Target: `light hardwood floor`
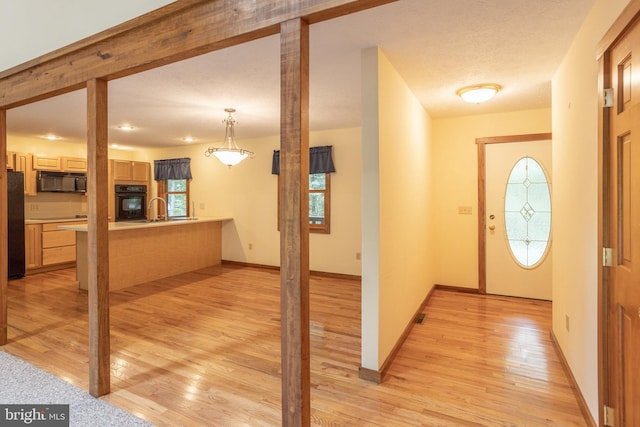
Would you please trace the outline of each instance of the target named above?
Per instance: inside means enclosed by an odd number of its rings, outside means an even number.
[[[416,324],[380,386],[357,378],[360,361],[360,282],[320,277],[311,277],[311,340],[312,424],[319,426],[580,426],[586,425],[549,338],[551,304],[546,302],[435,291],[426,310],[427,317],[422,325]],[[111,292],[112,393],[102,399],[160,426],[276,426],[281,424],[280,403],[279,276],[276,271],[224,265]],[[9,344],[1,348],[86,390],[88,386],[87,327],[87,294],[74,286],[75,271],[71,269],[37,275],[9,282]]]

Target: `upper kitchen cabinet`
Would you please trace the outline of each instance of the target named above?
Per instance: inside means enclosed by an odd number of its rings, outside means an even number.
[[[111,160],[111,177],[113,181],[122,181],[129,182],[148,183],[150,176],[150,163],[124,160],[115,160]]]
[[[14,170],[20,172],[24,172],[24,179],[25,195],[32,196],[37,195],[37,191],[36,172],[33,168],[32,155],[28,153],[20,153],[16,152],[14,158]]]
[[[61,166],[63,171],[70,172],[87,172],[87,159],[83,158],[61,157]]]
[[[6,169],[9,170],[14,170],[15,164],[15,153],[13,152],[7,152],[6,159]]]
[[[65,157],[42,155],[33,155],[33,169],[38,170],[58,171],[67,172],[87,172],[87,158]]]
[[[60,157],[56,156],[40,155],[33,155],[32,160],[33,158],[33,169],[38,170],[61,171],[61,161]]]

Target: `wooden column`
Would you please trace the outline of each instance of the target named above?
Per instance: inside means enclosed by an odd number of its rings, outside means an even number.
[[[0,346],[7,344],[8,314],[8,299],[7,295],[8,289],[8,243],[7,239],[8,229],[8,223],[7,206],[8,202],[7,189],[7,175],[6,168],[2,168],[0,172],[0,208],[4,210],[0,215],[0,245]],[[6,163],[7,133],[6,110],[0,108],[0,162]]]
[[[279,208],[280,222],[281,302],[282,418],[282,426],[310,426],[310,353],[309,330],[309,237],[308,208],[309,142],[308,108],[309,102],[309,60],[308,25],[303,19],[292,19],[281,24],[281,138],[279,190],[281,195]]]
[[[110,337],[109,314],[109,267],[108,234],[108,154],[107,81],[94,79],[87,82],[87,130],[88,134],[87,145],[88,172],[87,187],[88,221],[88,301],[89,329],[89,393],[96,397],[109,393],[110,389]]]

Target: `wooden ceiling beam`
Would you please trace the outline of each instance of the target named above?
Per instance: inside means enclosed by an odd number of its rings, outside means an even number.
[[[110,80],[278,33],[280,24],[294,18],[302,18],[309,22],[316,22],[363,10],[397,0],[262,0],[258,2],[251,0],[221,1],[201,0],[179,0],[174,3],[21,65],[0,73],[0,108],[8,109],[85,87],[87,81],[94,79]]]

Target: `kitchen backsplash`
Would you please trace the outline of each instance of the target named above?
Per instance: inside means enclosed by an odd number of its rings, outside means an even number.
[[[72,218],[78,215],[86,215],[87,211],[87,197],[81,194],[67,193],[40,193],[36,196],[25,196],[25,219],[49,219]]]

